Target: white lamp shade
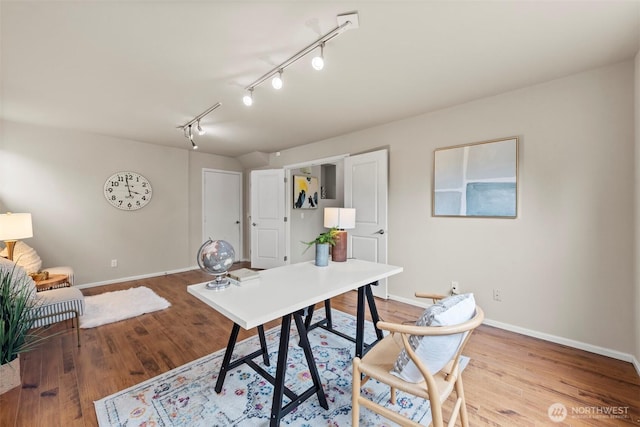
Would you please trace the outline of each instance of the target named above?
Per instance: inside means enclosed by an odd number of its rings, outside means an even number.
[[[340,229],[351,229],[355,228],[355,214],[356,209],[352,208],[324,208],[324,227],[329,228],[334,227]]]
[[[5,214],[0,214],[0,240],[7,241],[15,240],[33,237],[31,214],[29,213],[9,213]]]

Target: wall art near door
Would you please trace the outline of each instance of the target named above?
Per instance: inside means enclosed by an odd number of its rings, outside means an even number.
[[[490,217],[513,218],[517,217],[518,137],[509,138],[436,149],[434,153],[434,163],[432,216],[463,217]]]
[[[313,176],[293,175],[293,209],[314,209],[318,207],[319,193],[318,178]]]

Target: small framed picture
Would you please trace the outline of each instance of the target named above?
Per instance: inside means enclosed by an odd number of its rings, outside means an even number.
[[[319,191],[318,178],[313,176],[297,175],[293,175],[293,209],[314,209],[318,207]]]

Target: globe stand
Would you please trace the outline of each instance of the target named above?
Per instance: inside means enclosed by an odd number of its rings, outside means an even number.
[[[226,277],[226,272],[221,275],[217,275],[215,279],[215,280],[212,281],[206,284],[206,288],[212,290],[216,291],[220,291],[225,289],[230,286],[231,283],[228,277]]]

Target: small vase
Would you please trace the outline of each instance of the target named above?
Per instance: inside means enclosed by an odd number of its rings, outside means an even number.
[[[20,359],[19,357],[8,363],[0,365],[0,395],[12,389],[21,385],[20,366]]]
[[[315,246],[316,250],[315,261],[315,265],[323,267],[328,265],[329,255],[329,251],[330,243],[317,243]]]

